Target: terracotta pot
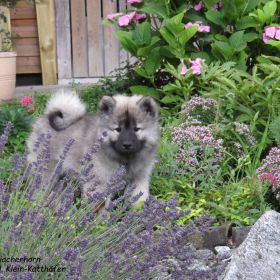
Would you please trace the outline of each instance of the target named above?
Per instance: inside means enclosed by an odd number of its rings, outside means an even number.
[[[13,98],[15,90],[16,76],[16,55],[18,55],[14,52],[0,52],[0,103],[4,100],[8,100]]]

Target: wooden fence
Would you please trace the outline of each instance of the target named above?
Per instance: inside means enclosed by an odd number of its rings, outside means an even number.
[[[66,83],[74,79],[85,79],[90,81],[91,79],[110,75],[115,68],[119,67],[122,63],[128,59],[127,53],[120,50],[119,44],[115,37],[116,27],[112,26],[106,26],[102,25],[102,20],[107,14],[120,12],[126,8],[126,0],[55,0],[56,41],[57,51],[57,67],[59,83]]]

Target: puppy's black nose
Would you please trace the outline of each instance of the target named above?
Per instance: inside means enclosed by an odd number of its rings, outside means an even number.
[[[123,148],[126,150],[130,150],[132,148],[132,144],[128,142],[124,142],[126,143],[123,143]]]

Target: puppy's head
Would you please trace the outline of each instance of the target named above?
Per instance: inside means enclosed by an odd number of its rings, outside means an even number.
[[[159,107],[155,101],[151,97],[141,96],[130,96],[132,97],[118,95],[113,97],[104,96],[101,100],[99,104],[101,127],[105,131],[107,132],[108,137],[104,144],[107,148],[117,155],[125,157],[126,156],[130,156],[139,152],[144,149],[150,148],[151,149],[157,145],[159,136],[159,130],[158,119]]]

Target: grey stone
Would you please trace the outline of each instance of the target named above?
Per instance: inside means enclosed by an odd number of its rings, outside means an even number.
[[[274,211],[268,211],[259,219],[251,229],[246,238],[233,255],[231,261],[228,265],[224,275],[219,279],[230,280],[279,280],[280,278],[280,214]]]
[[[232,254],[232,253],[231,249],[227,246],[217,246],[214,248],[214,252],[218,255],[216,256],[218,260],[220,260],[224,262],[229,262],[231,258]]]
[[[247,236],[249,231],[250,231],[251,227],[249,226],[245,227],[233,227],[232,230],[232,242],[235,247],[237,247],[244,241]]]
[[[203,259],[208,259],[206,260],[213,259],[216,257],[214,253],[209,249],[200,249],[202,250],[197,250],[196,253],[197,257]]]
[[[212,249],[216,246],[221,245],[226,245],[228,240],[227,235],[227,231],[226,227],[222,226],[218,226],[220,227],[212,227],[207,230],[207,231],[195,233],[189,236],[188,237],[186,241],[192,243],[196,249],[203,249],[207,248],[208,249]]]

